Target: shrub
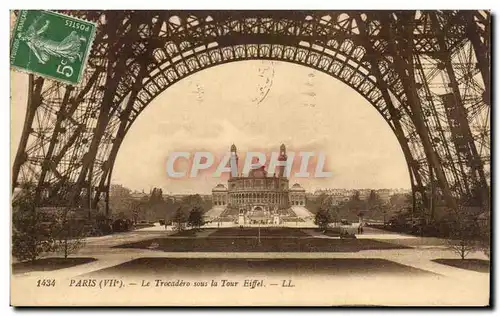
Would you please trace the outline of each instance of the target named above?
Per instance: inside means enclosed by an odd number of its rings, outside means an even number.
[[[54,245],[53,232],[54,227],[52,224],[53,220],[50,214],[36,210],[34,199],[34,191],[30,188],[26,188],[17,196],[12,205],[13,212],[12,217],[12,255],[20,261],[27,261],[25,260],[35,261],[42,252],[47,252],[52,250]]]

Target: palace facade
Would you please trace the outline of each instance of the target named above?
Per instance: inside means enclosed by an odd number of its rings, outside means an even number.
[[[238,220],[240,224],[258,221],[265,223],[273,223],[278,224],[282,215],[287,214],[291,205],[301,206],[305,206],[305,190],[298,184],[294,184],[290,189],[289,184],[289,180],[286,176],[285,166],[277,166],[276,173],[269,176],[264,166],[258,169],[252,169],[247,176],[239,174],[235,177],[231,175],[227,183],[227,187],[222,184],[217,185],[212,191],[213,202],[214,206],[221,206],[226,208],[226,214],[237,214],[239,218]],[[280,154],[277,161],[287,161],[286,148],[283,143],[280,148]],[[231,153],[238,165],[238,156],[236,147],[233,143],[231,147]]]

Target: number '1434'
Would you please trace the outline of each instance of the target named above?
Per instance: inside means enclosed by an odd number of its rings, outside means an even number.
[[[55,279],[41,279],[37,280],[37,287],[54,287],[55,285]]]

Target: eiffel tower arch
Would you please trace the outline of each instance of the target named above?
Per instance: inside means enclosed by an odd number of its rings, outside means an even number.
[[[107,201],[113,165],[123,139],[135,120],[154,98],[174,84],[192,74],[217,65],[244,60],[276,60],[302,65],[326,73],[350,86],[365,98],[383,117],[396,136],[407,163],[413,191],[429,206],[430,190],[442,197],[448,206],[456,207],[457,201],[479,192],[483,203],[489,201],[490,134],[490,13],[481,11],[119,11],[64,11],[69,14],[97,22],[98,29],[82,83],[76,87],[30,75],[29,80],[28,104],[23,131],[14,162],[12,184],[13,189],[25,183],[31,183],[37,187],[37,198],[40,204],[62,203],[77,204],[90,197],[94,208],[101,199]]]

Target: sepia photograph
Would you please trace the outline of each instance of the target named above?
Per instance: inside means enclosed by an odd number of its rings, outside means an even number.
[[[491,11],[484,10],[10,10],[10,305],[15,307],[76,306],[190,306],[453,307],[491,307],[491,119]]]

